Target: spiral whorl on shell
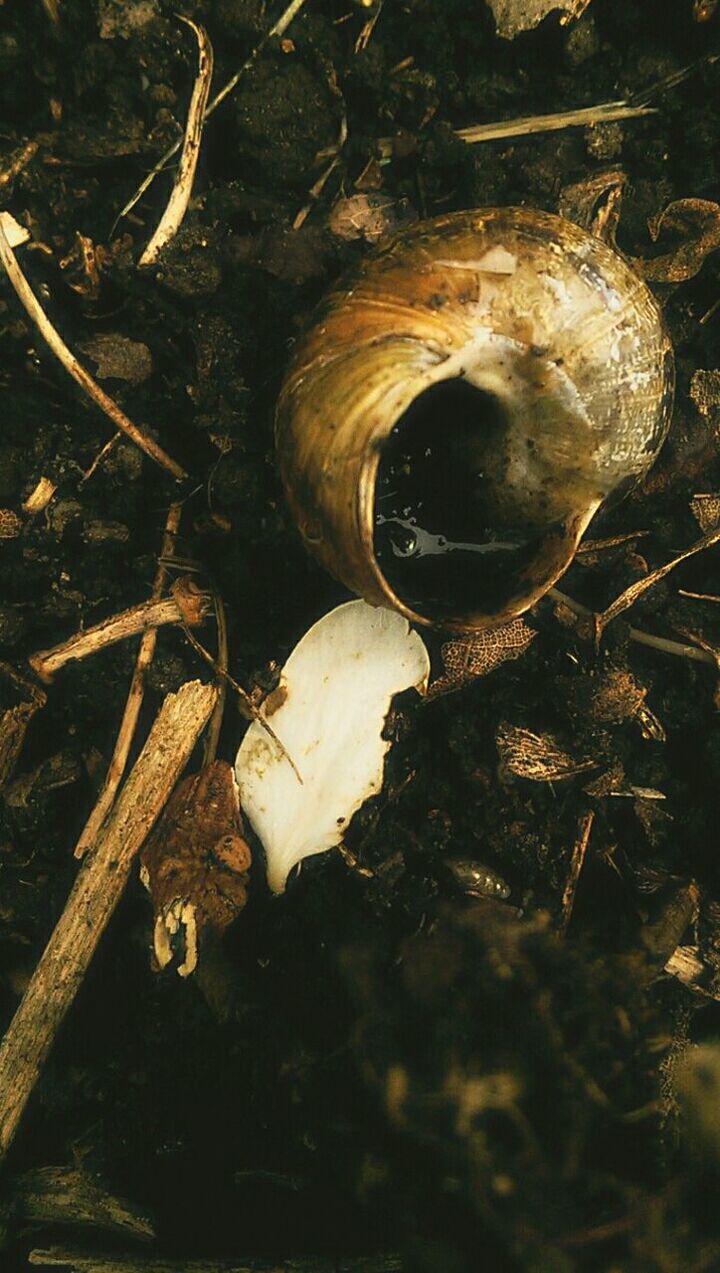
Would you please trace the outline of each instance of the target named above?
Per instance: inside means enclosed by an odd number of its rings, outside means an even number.
[[[616,252],[568,220],[532,209],[506,208],[451,214],[408,230],[366,261],[358,275],[330,295],[296,351],[280,395],[275,433],[286,494],[307,546],[336,577],[369,602],[394,607],[412,620],[469,632],[500,623],[530,607],[565,571],[590,520],[605,498],[643,473],[653,461],[667,430],[673,385],[672,354],[655,301],[647,287]],[[420,573],[406,576],[377,537],[391,524],[419,542]],[[410,494],[416,461],[422,471],[421,497]]]

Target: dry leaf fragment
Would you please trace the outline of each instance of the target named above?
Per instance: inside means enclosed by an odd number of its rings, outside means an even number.
[[[621,169],[616,168],[593,175],[579,182],[567,185],[561,190],[558,207],[561,215],[609,242],[614,243],[617,226],[619,221],[623,190],[627,180],[627,174]]]
[[[522,618],[517,618],[506,624],[465,637],[455,638],[441,645],[441,655],[445,671],[444,675],[433,682],[427,698],[435,697],[452,690],[458,689],[472,680],[490,672],[505,662],[519,658],[529,647],[538,633],[526,624]]]
[[[690,505],[691,510],[703,532],[707,534],[720,527],[720,492],[716,493],[699,493],[693,496]]]
[[[14,248],[22,245],[28,241],[30,237],[29,231],[19,224],[11,214],[5,211],[0,211],[0,222],[10,247]]]
[[[631,258],[635,269],[648,281],[664,283],[681,283],[695,276],[701,268],[707,256],[720,246],[720,205],[712,201],[698,198],[688,198],[675,201],[667,206],[664,211],[650,221],[648,226],[651,238],[655,243],[663,235],[669,232],[679,236],[680,241],[672,250],[661,256],[653,258]]]
[[[231,767],[226,761],[216,761],[178,784],[158,825],[141,853],[141,878],[151,894],[154,913],[154,953],[161,970],[178,958],[177,973],[184,978],[196,968],[201,940],[219,936],[231,924],[246,904],[251,853],[243,834],[236,781]]]
[[[720,370],[714,369],[698,369],[691,378],[689,393],[700,415],[711,423],[716,429],[720,427]]]
[[[146,344],[133,340],[122,334],[114,332],[100,334],[78,346],[81,350],[92,358],[96,365],[96,375],[99,380],[115,379],[138,385],[151,375],[153,368],[151,353]]]
[[[596,762],[587,757],[576,759],[564,750],[551,735],[540,735],[528,729],[502,722],[498,728],[496,742],[503,766],[517,776],[535,781],[558,781],[567,779],[596,767]]]

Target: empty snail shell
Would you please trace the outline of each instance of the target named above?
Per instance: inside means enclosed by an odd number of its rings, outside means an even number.
[[[308,548],[349,588],[370,602],[395,608],[413,621],[469,632],[495,625],[525,612],[565,572],[594,513],[611,493],[624,490],[652,464],[667,431],[673,392],[673,357],[658,309],[646,285],[614,250],[568,220],[532,209],[504,208],[450,214],[407,230],[367,260],[357,276],[329,296],[310,331],[300,341],[281,390],[276,423],[278,455],[287,496]]]

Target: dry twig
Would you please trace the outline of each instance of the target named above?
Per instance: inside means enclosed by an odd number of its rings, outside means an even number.
[[[20,268],[0,220],[0,258],[15,291],[27,313],[51,351],[69,374],[112,421],[114,425],[128,436],[145,453],[179,480],[187,476],[185,470],[178,464],[156,443],[152,437],[132,422],[110,397],[102,389],[79,362],[48,318]]]
[[[571,917],[579,878],[583,867],[595,816],[594,811],[590,810],[581,817],[575,842],[573,848],[568,872],[562,898],[562,907],[561,930],[566,932]]]
[[[180,161],[168,203],[155,232],[140,258],[138,264],[143,267],[154,263],[162,250],[176,234],[184,218],[191,197],[200,149],[205,112],[212,78],[214,59],[212,45],[204,28],[190,19],[178,14],[179,19],[187,24],[196,34],[198,45],[198,69],[189,107]]]
[[[268,31],[238,70],[210,102],[204,113],[204,120],[208,119],[222,102],[233,92],[244,73],[252,67],[260,54],[272,38],[282,36],[308,0],[292,0],[279,18]],[[147,175],[136,191],[120,212],[112,228],[113,233],[119,221],[129,213],[149,188],[157,175],[162,172],[181,147],[181,141],[177,141],[164,154]]]
[[[0,1158],[6,1153],[53,1042],[83,980],[100,939],[122,893],[136,855],[154,825],[190,757],[197,740],[209,718],[217,696],[216,686],[191,681],[164,701],[142,751],[98,840],[94,852],[85,857],[63,912],[32,977],[0,1048]]]
[[[703,650],[671,639],[644,632],[630,625],[627,629],[628,638],[632,641],[665,653],[714,666],[716,666],[715,660]],[[548,598],[553,600],[582,619],[587,619],[594,629],[595,614],[591,609],[553,586],[547,593]]]
[[[400,1273],[403,1263],[397,1255],[357,1256],[339,1260],[314,1257],[276,1261],[249,1258],[232,1260],[199,1259],[183,1260],[135,1255],[91,1253],[84,1251],[74,1251],[56,1247],[49,1250],[33,1250],[28,1258],[31,1265],[66,1269],[70,1273],[340,1273]]]
[[[657,108],[640,105],[633,105],[624,101],[615,101],[564,111],[475,125],[455,130],[455,136],[469,144],[498,140],[579,126],[593,126],[619,120],[634,118],[657,113]]]
[[[77,842],[74,854],[76,858],[81,858],[92,845],[111,808],[125,769],[137,725],[144,695],[146,673],[154,655],[157,639],[157,628],[149,628],[144,632],[140,642],[134,671],[119,731],[105,780],[94,807]],[[171,558],[183,506],[178,502],[171,505],[167,517],[161,553],[163,559]],[[152,589],[152,600],[160,600],[167,581],[167,566],[161,561],[158,565]]]
[[[29,658],[29,663],[41,680],[47,683],[68,662],[85,658],[114,643],[169,623],[200,624],[209,611],[209,596],[185,579],[175,584],[172,596],[158,600],[150,600],[112,616],[91,628],[79,632],[51,649],[39,651]]]
[[[674,569],[692,556],[711,547],[720,542],[720,527],[705,536],[691,547],[680,553],[670,561],[629,586],[601,613],[596,616],[596,631],[598,640],[608,623],[633,605],[642,595],[668,575]]]

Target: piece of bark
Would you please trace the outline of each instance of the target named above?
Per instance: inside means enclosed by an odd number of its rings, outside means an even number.
[[[0,1047],[0,1158],[5,1154],[59,1028],[83,980],[98,943],[122,893],[134,859],[161,812],[190,757],[195,744],[210,717],[217,695],[217,687],[192,681],[165,699],[145,744],[109,818],[98,837],[95,850],[85,857],[63,912],[48,943]]]
[[[154,1230],[148,1218],[134,1205],[111,1194],[95,1177],[80,1169],[67,1167],[45,1167],[25,1173],[14,1183],[12,1193],[23,1225],[42,1226],[57,1225],[87,1227],[145,1241],[154,1238]]]

